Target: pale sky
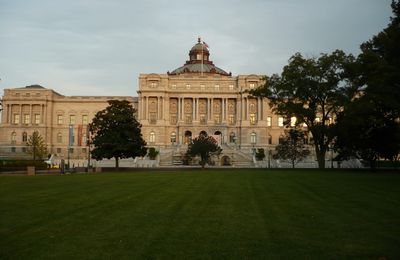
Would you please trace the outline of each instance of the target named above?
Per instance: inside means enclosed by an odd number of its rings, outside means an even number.
[[[139,73],[165,73],[183,65],[188,58],[188,52],[196,42],[199,35],[210,47],[210,58],[215,65],[235,75],[252,73],[266,75],[279,73],[292,55],[298,52],[310,57],[340,49],[355,55],[359,54],[359,46],[386,27],[391,15],[390,0],[232,0],[228,1],[208,0],[193,1],[153,0],[139,1],[122,0],[0,0],[0,97],[5,89],[37,84],[53,89],[63,95],[112,95],[137,96]]]

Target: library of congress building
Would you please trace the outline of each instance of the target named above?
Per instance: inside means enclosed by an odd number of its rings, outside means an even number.
[[[272,113],[266,99],[252,97],[246,92],[264,83],[264,77],[260,75],[240,75],[234,76],[214,64],[210,58],[210,53],[205,43],[199,41],[189,50],[189,59],[180,67],[163,74],[153,73],[139,75],[138,96],[65,96],[50,89],[37,85],[5,89],[2,101],[2,112],[0,134],[0,152],[3,157],[16,158],[26,155],[26,141],[33,131],[38,131],[45,141],[49,152],[59,159],[66,158],[69,144],[69,127],[73,129],[73,143],[70,149],[70,159],[85,161],[89,155],[87,144],[87,125],[97,112],[105,108],[109,99],[129,100],[137,111],[136,117],[142,126],[142,134],[149,147],[155,147],[159,152],[157,166],[168,166],[181,164],[189,142],[201,133],[214,136],[223,150],[215,164],[249,167],[255,166],[254,149],[264,148],[267,158],[277,144],[284,131],[283,118]]]

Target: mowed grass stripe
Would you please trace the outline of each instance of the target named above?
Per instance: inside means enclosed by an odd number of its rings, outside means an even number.
[[[400,258],[399,248],[400,220],[400,174],[390,173],[298,171],[231,170],[200,170],[153,172],[112,173],[60,176],[0,176],[0,258],[42,259],[47,258],[85,258],[94,259],[117,258],[195,258],[199,259],[244,258],[306,258],[310,259],[335,258],[368,258],[375,259],[379,257]]]

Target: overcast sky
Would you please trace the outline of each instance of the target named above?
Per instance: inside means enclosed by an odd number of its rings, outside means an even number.
[[[339,49],[355,54],[359,54],[359,45],[386,27],[391,15],[390,0],[232,0],[228,1],[208,0],[191,1],[153,0],[139,1],[125,0],[0,0],[0,96],[5,88],[22,87],[33,84],[39,84],[65,95],[118,95],[137,96],[139,73],[165,73],[183,65],[187,59],[190,48],[196,43],[199,34],[210,47],[210,59],[219,67],[235,75],[250,73],[268,75],[280,73],[290,56],[299,51],[309,57]]]

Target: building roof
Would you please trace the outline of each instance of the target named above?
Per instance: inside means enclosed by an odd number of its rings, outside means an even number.
[[[222,69],[214,65],[212,61],[208,59],[210,55],[207,43],[202,42],[200,38],[198,38],[198,42],[193,46],[189,52],[189,60],[182,66],[176,69],[171,72],[168,72],[169,75],[176,75],[190,73],[200,74],[204,73],[209,74],[217,74],[222,75],[231,76],[231,73],[228,73]]]

